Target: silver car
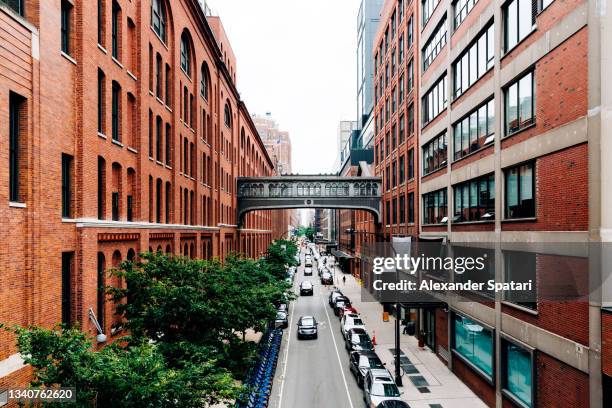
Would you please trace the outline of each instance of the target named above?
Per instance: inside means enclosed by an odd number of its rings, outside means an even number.
[[[370,369],[367,373],[364,379],[363,397],[367,407],[376,408],[382,402],[392,400],[401,401],[401,393],[390,374],[386,369]]]

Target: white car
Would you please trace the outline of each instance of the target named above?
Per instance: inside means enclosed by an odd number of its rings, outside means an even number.
[[[378,407],[383,401],[401,401],[401,393],[390,374],[386,369],[370,369],[366,374],[364,380],[363,394],[367,407],[374,408]]]
[[[304,268],[304,275],[307,276],[312,276],[312,267],[308,267],[308,266]]]
[[[365,325],[361,318],[358,314],[354,313],[350,313],[343,315],[341,322],[341,331],[344,339],[346,337],[348,330],[355,328],[361,328],[365,330]]]

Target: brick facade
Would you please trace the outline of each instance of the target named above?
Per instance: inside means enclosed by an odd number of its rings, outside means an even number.
[[[96,328],[88,316],[90,308],[103,323],[104,330],[112,342],[113,304],[98,296],[98,284],[115,284],[107,270],[129,257],[152,249],[197,258],[223,257],[231,251],[240,251],[256,258],[281,231],[273,231],[272,210],[249,213],[242,227],[236,226],[235,177],[272,175],[273,165],[236,87],[236,61],[219,18],[205,15],[196,0],[160,1],[160,10],[152,9],[156,1],[70,1],[68,40],[64,50],[60,41],[61,3],[57,1],[27,1],[23,15],[0,4],[0,101],[0,172],[1,275],[0,280],[0,323],[51,326],[62,321],[62,253],[71,253],[69,278],[70,298],[68,312],[71,322],[78,322],[87,334],[96,335]],[[19,107],[19,197],[9,198],[9,106]],[[16,351],[13,337],[0,330],[0,385],[23,384],[28,376],[27,370],[11,365],[10,358]],[[69,157],[70,197],[66,214],[62,207],[62,157]],[[163,32],[153,22],[154,10],[165,22]]]

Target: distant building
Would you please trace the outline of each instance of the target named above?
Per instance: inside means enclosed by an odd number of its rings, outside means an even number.
[[[253,115],[253,121],[256,127],[264,145],[274,165],[275,175],[292,174],[292,153],[291,140],[288,132],[280,130],[278,125],[269,111],[263,116]],[[273,219],[274,226],[273,230],[283,235],[289,230],[289,226],[297,226],[299,223],[296,210],[274,211],[275,215],[282,215],[278,217],[274,216]]]

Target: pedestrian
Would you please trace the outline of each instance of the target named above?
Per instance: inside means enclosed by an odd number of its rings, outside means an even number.
[[[342,281],[343,281],[343,285],[345,285],[346,281],[346,276],[343,276]]]

